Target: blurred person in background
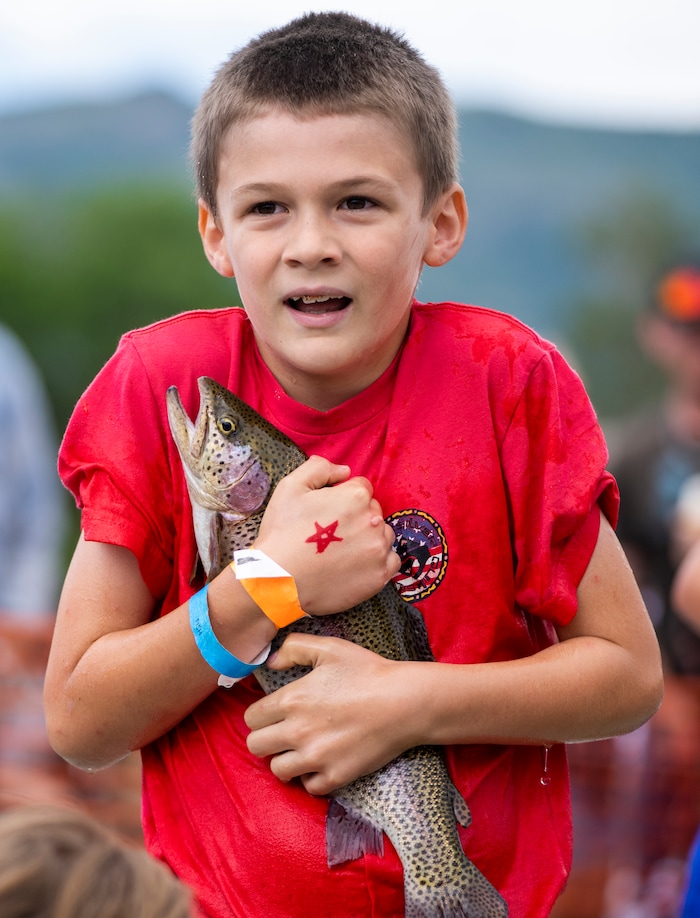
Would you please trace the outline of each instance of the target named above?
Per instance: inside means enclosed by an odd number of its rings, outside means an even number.
[[[700,632],[679,613],[672,587],[677,570],[690,545],[700,534],[700,259],[678,262],[660,276],[637,329],[642,350],[666,375],[666,387],[661,402],[627,422],[612,444],[610,468],[619,483],[621,504],[617,534],[632,565],[659,637],[665,671],[665,699],[658,713],[637,732],[614,740],[609,817],[609,848],[612,858],[606,915],[612,918],[671,918],[676,915],[687,853],[700,817]]]
[[[678,614],[693,632],[700,637],[700,525],[695,530],[696,540],[688,550],[680,565],[672,587],[672,599]],[[693,918],[700,915],[700,817],[699,827],[687,861],[686,883],[683,895],[683,901],[680,918]],[[700,524],[700,512],[685,519],[686,533],[690,535],[688,531],[693,522]],[[700,494],[700,487],[694,490],[694,498]],[[694,503],[692,510],[700,509],[699,505]]]
[[[195,913],[190,892],[165,866],[140,848],[135,848],[85,812],[66,806],[19,806],[0,813],[0,914],[5,918],[149,918],[193,918]]]
[[[64,498],[56,470],[57,442],[54,436],[54,426],[40,374],[19,339],[7,328],[0,326],[0,616],[23,619],[54,615],[62,573],[60,568],[63,531]]]
[[[679,500],[683,487],[693,475],[700,474],[700,260],[678,264],[662,275],[653,292],[650,305],[639,322],[639,339],[644,352],[666,374],[667,386],[661,403],[636,417],[626,425],[611,459],[611,468],[618,480],[623,504],[617,532],[625,547],[657,629],[667,672],[682,674],[700,674],[700,639],[677,614],[670,599],[671,583],[684,549],[684,536],[677,529]]]
[[[56,758],[48,743],[43,715],[42,688],[62,572],[61,556],[64,531],[64,497],[56,469],[57,442],[42,376],[17,336],[0,323],[0,808],[19,799],[54,798],[65,793],[65,768],[57,775]]]

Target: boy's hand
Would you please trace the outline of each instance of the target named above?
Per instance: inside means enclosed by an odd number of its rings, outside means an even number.
[[[341,639],[292,632],[267,664],[271,669],[286,669],[296,664],[314,667],[311,672],[254,703],[246,710],[245,721],[252,731],[247,740],[248,749],[258,757],[272,756],[270,768],[283,782],[299,777],[310,794],[325,795],[388,763],[417,742],[408,735],[410,690],[400,687],[402,668],[411,665],[387,660],[362,647]]]
[[[309,614],[320,615],[343,611],[379,592],[400,567],[400,560],[393,550],[394,532],[384,521],[381,506],[373,497],[372,487],[367,479],[359,477],[349,478],[350,469],[316,456],[311,458],[281,481],[273,493],[263,518],[255,545],[294,576],[302,608]]]

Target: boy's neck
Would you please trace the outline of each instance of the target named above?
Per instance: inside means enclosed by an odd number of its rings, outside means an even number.
[[[362,392],[375,382],[378,376],[366,380],[340,381],[335,380],[330,384],[323,380],[293,380],[286,382],[276,376],[278,382],[288,396],[303,405],[321,412],[330,411]]]
[[[274,358],[268,360],[266,347],[256,338],[259,359],[264,363],[268,371],[291,399],[305,406],[321,412],[326,412],[336,408],[366,390],[385,374],[397,361],[409,334],[410,312],[406,317],[405,326],[401,339],[391,352],[387,352],[380,363],[373,357],[364,364],[356,361],[344,374],[334,372],[328,373],[321,372],[317,374],[296,372],[292,366],[279,365]]]

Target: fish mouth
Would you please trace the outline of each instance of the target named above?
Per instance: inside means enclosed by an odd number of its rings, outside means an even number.
[[[242,520],[254,513],[264,504],[270,489],[270,479],[258,457],[253,459],[237,469],[235,473],[218,480],[209,476],[201,474],[199,470],[183,462],[183,466],[190,493],[194,500],[207,510],[222,513],[230,520]]]
[[[244,518],[258,510],[264,503],[269,494],[270,486],[270,479],[264,469],[263,465],[258,458],[254,458],[242,471],[223,493],[227,494],[227,512],[238,518]]]
[[[211,476],[204,474],[200,474],[201,480],[206,482],[208,488],[212,493],[225,492],[237,487],[249,477],[258,475],[262,470],[262,466],[258,457],[254,455],[247,462],[229,463],[223,470],[219,470],[217,475]]]
[[[353,300],[349,297],[338,294],[301,294],[287,297],[284,302],[288,306],[298,312],[308,315],[322,315],[330,313],[340,312],[348,307]]]

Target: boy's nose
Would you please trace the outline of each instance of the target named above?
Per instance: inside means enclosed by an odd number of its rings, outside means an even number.
[[[284,260],[289,264],[298,264],[311,269],[321,263],[335,264],[340,258],[340,247],[329,221],[313,217],[306,217],[297,221],[290,229],[290,233],[285,250]]]

